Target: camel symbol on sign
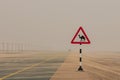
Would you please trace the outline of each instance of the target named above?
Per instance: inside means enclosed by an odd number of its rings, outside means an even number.
[[[78,35],[80,40],[81,41],[85,41],[85,37],[82,35]]]

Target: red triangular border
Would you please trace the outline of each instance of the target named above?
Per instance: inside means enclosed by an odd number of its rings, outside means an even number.
[[[71,42],[71,44],[90,44],[91,42],[90,41],[83,28],[80,26],[76,33]],[[81,30],[85,37],[87,41],[88,42],[76,42],[73,40],[75,40],[77,36],[80,31]]]

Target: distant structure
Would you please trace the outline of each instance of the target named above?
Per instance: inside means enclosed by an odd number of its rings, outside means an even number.
[[[25,43],[20,43],[6,42],[0,42],[0,53],[12,53],[21,52],[29,50],[30,50],[32,49],[28,48],[30,46],[25,46]]]
[[[85,37],[82,35],[83,36],[79,35],[78,35],[81,41],[85,41]]]

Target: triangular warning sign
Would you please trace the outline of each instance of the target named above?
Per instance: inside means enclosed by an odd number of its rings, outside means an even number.
[[[73,38],[71,42],[71,44],[90,44],[90,41],[83,28],[81,27],[80,27]]]

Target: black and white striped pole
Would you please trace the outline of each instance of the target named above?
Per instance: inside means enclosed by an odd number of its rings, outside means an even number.
[[[83,71],[82,62],[82,49],[80,49],[80,57],[79,61],[80,59],[80,64],[78,70],[79,71]]]

